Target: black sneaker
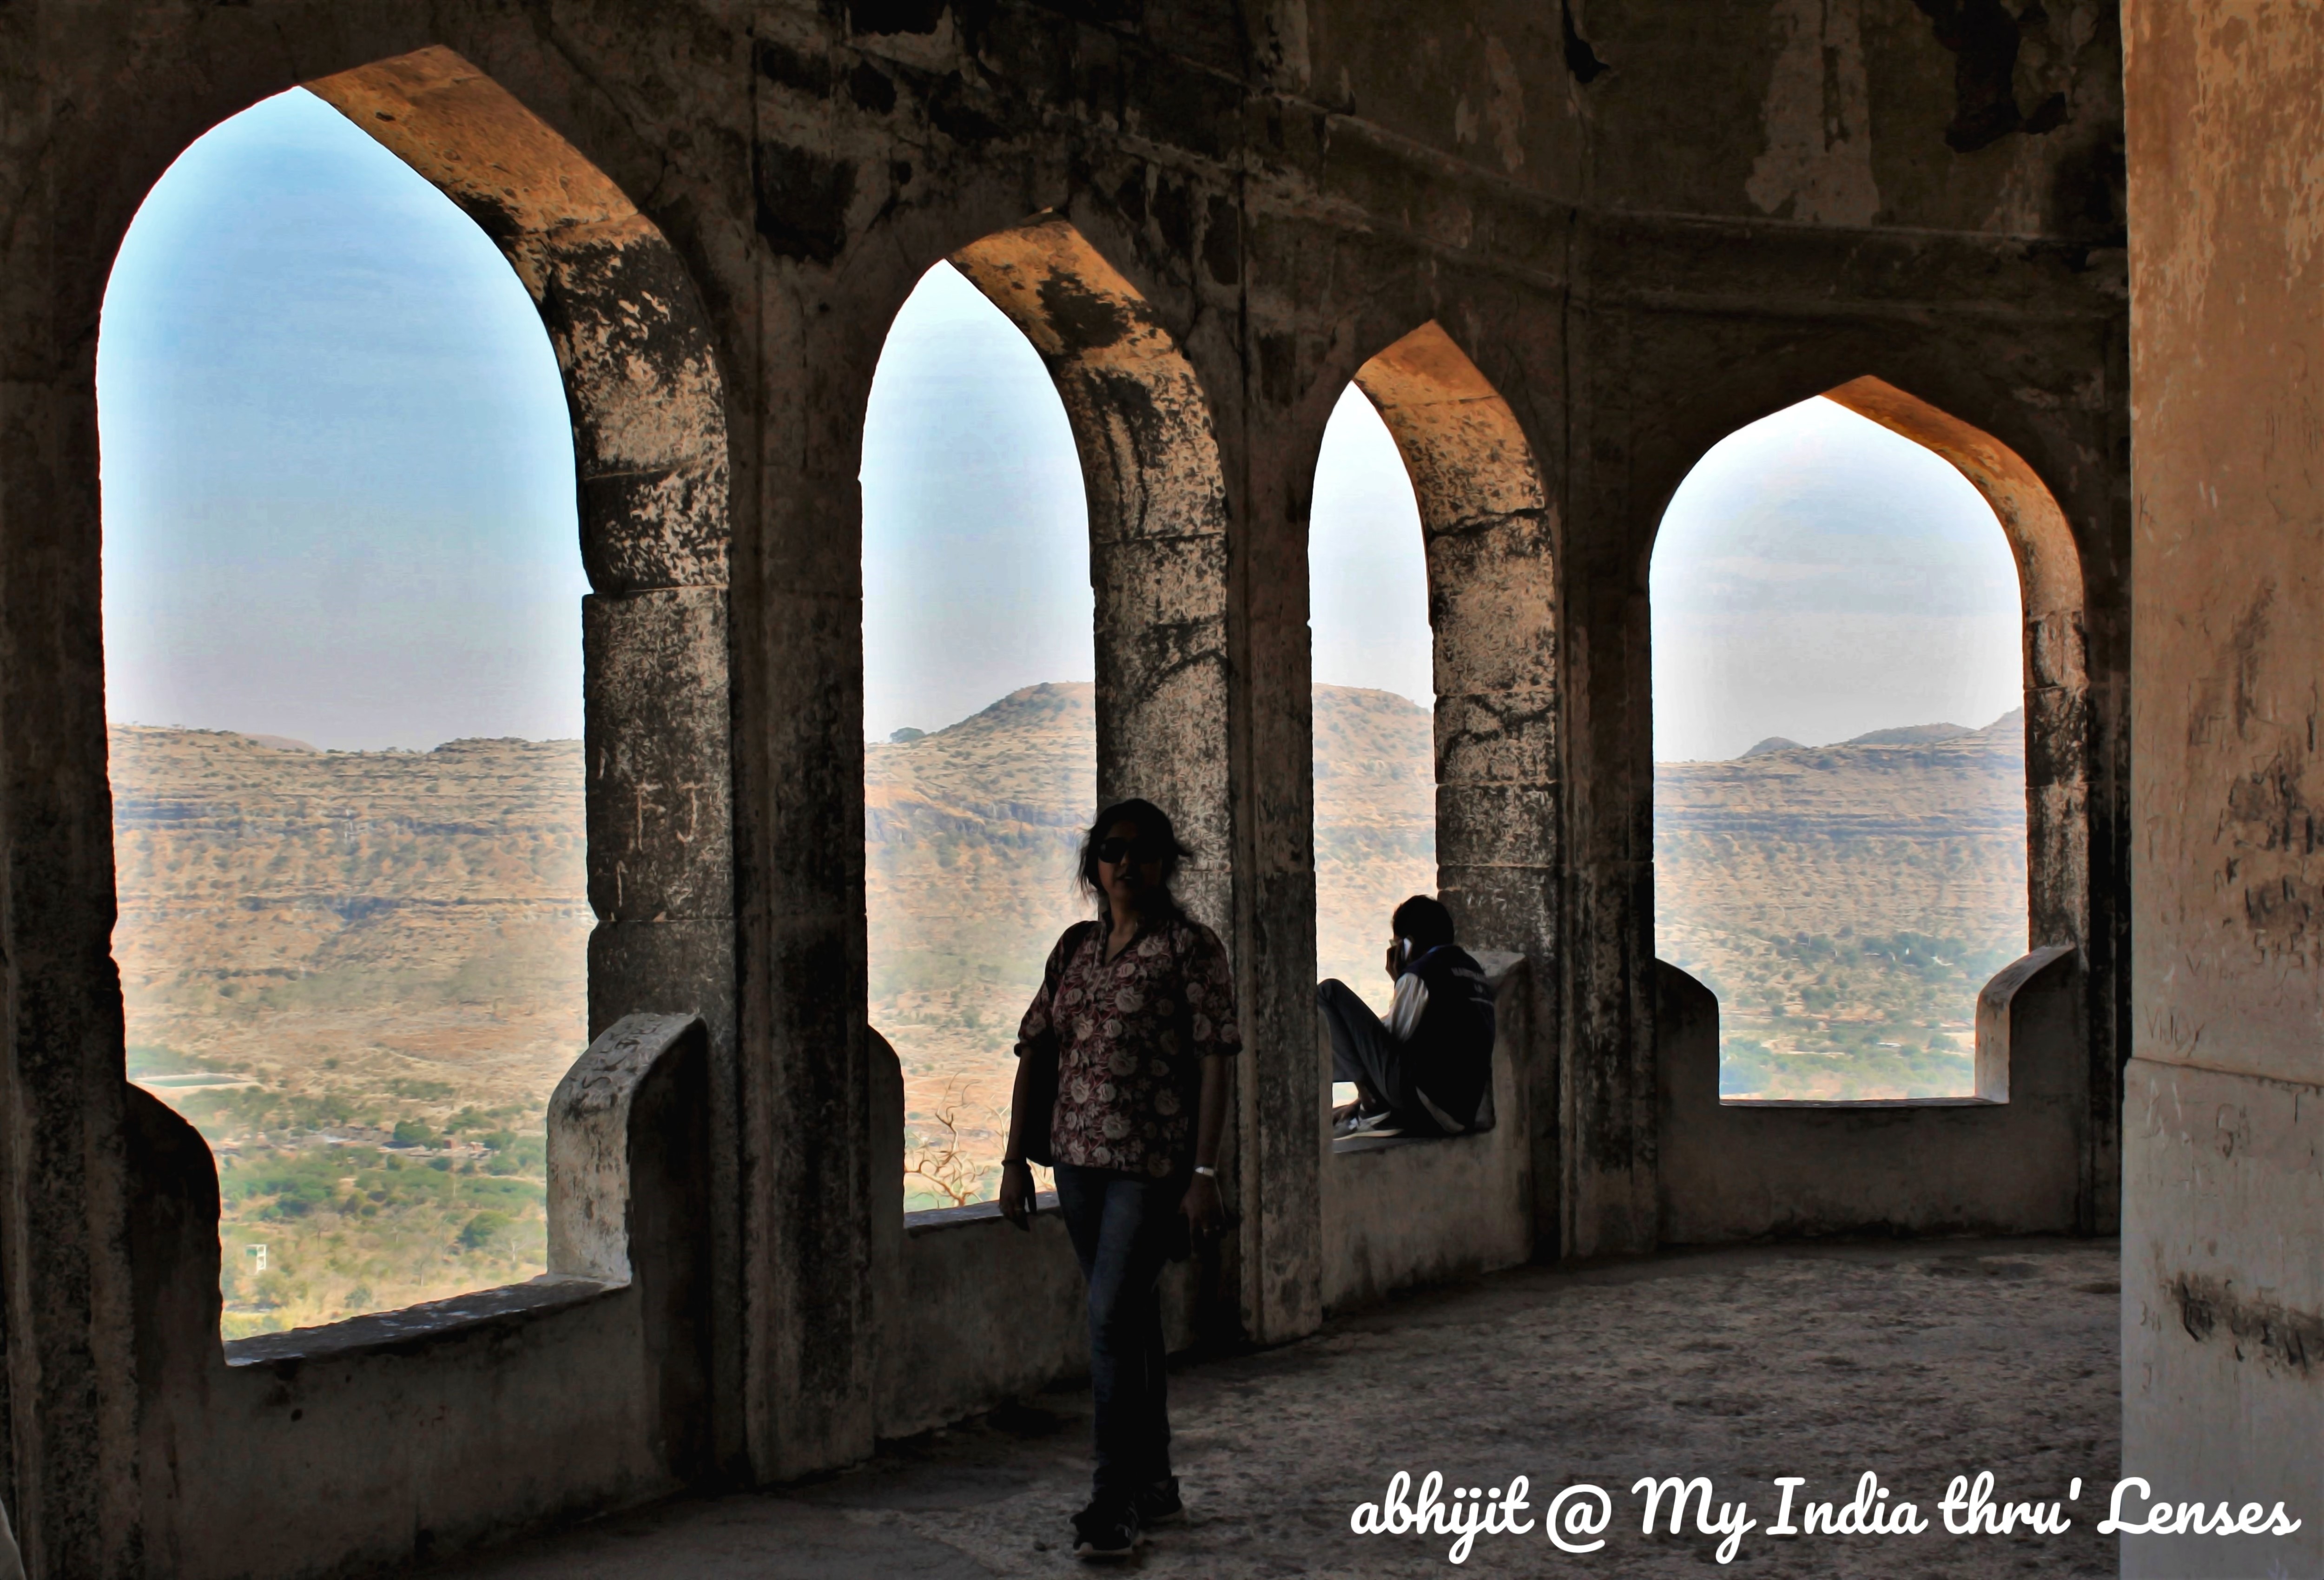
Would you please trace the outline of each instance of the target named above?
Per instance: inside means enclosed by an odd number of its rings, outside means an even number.
[[[1131,1557],[1143,1537],[1139,1511],[1133,1500],[1093,1502],[1074,1517],[1077,1555],[1085,1559],[1115,1559]]]
[[[1135,1506],[1142,1529],[1167,1523],[1181,1521],[1186,1517],[1177,1478],[1172,1474],[1139,1489],[1134,1497]]]
[[[1385,1137],[1401,1136],[1405,1128],[1402,1123],[1392,1112],[1383,1111],[1377,1113],[1360,1113],[1352,1116],[1347,1125],[1338,1132],[1339,1138]]]

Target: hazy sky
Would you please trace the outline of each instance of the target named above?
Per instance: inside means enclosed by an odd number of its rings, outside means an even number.
[[[926,275],[892,325],[873,385],[864,427],[866,735],[879,740],[899,727],[942,728],[1023,684],[1093,677],[1086,510],[1067,416],[1038,355],[1007,318],[948,264]],[[1370,403],[1351,387],[1336,408],[1325,436],[1314,506],[1315,675],[1325,682],[1388,688],[1424,701],[1431,694],[1429,635],[1417,510],[1399,455]]]
[[[567,738],[580,734],[579,565],[570,431],[554,357],[530,298],[484,233],[423,179],[319,100],[294,89],[227,121],[189,148],[151,192],[124,241],[107,288],[98,357],[109,714],[115,720],[290,735],[327,747],[429,747],[465,734]]]
[[[1992,510],[1962,475],[1931,452],[1820,397],[1740,429],[1708,452],[1674,493],[1656,539],[1650,573],[1656,759],[1729,759],[1771,735],[1818,746],[1881,728],[1947,721],[1979,728],[2022,703],[2020,595],[2013,557]]]
[[[885,739],[896,728],[941,729],[1027,684],[1093,679],[1088,540],[1080,467],[1063,404],[1033,347],[999,309],[947,264],[939,263],[924,277],[890,326],[867,406],[863,434],[865,728],[868,739]]]
[[[569,427],[552,354],[530,299],[486,237],[427,183],[318,99],[294,90],[230,120],[191,146],[151,193],[125,240],[108,288],[98,354],[109,713],[117,720],[293,735],[327,747],[429,747],[462,735],[575,736],[581,729],[578,560]],[[1673,500],[1652,562],[1657,758],[1729,758],[1771,734],[1816,744],[1898,723],[1985,723],[2018,703],[2017,584],[1999,528],[1975,491],[1933,455],[1820,400],[1746,427],[1709,452]],[[927,275],[891,327],[864,420],[866,734],[948,725],[1020,685],[1093,676],[1085,517],[1079,469],[1062,406],[1033,349],[981,294],[944,264]],[[1376,412],[1352,388],[1335,408],[1317,471],[1311,521],[1315,677],[1430,699],[1429,637],[1419,528],[1408,478]]]
[[[1416,500],[1396,444],[1369,399],[1352,384],[1343,391],[1328,423],[1319,455],[1310,515],[1310,620],[1313,673],[1318,683],[1389,690],[1427,706],[1433,700],[1433,635],[1428,621],[1425,562]]]

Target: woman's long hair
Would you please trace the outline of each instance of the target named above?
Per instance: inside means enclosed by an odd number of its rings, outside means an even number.
[[[1082,841],[1077,871],[1078,886],[1093,904],[1101,919],[1108,913],[1109,901],[1098,874],[1098,848],[1116,823],[1127,822],[1137,826],[1140,841],[1162,852],[1161,883],[1147,903],[1148,914],[1157,919],[1182,914],[1172,887],[1180,860],[1193,853],[1178,841],[1171,818],[1157,806],[1143,798],[1130,798],[1106,806],[1100,813]]]

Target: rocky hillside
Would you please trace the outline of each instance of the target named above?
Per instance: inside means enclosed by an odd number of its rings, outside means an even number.
[[[2013,712],[1982,730],[1947,725],[1880,730],[1837,747],[1757,749],[1735,762],[1658,764],[1655,783],[1657,952],[1697,976],[1720,996],[1727,1090],[1786,1097],[1948,1095],[1969,1090],[1975,996],[1985,980],[2025,950],[2024,764],[2023,713]]]
[[[468,1100],[538,1105],[581,1046],[587,928],[580,743],[457,740],[429,752],[324,752],[272,748],[231,733],[115,726],[110,736],[119,912],[114,940],[132,1020],[131,1042],[221,1058],[296,1091],[323,1059],[357,1060],[405,1080],[456,1079]]]
[[[290,740],[124,726],[111,732],[121,915],[115,931],[136,1074],[197,1120],[226,1157],[318,1159],[329,1147],[396,1148],[399,1125],[475,1172],[531,1154],[505,1142],[485,1160],[477,1136],[537,1138],[546,1096],[583,1044],[586,940],[581,759],[577,742],[455,741],[430,752],[316,752]],[[1655,785],[1658,948],[1721,995],[1729,1090],[1796,1096],[1890,1095],[1963,1088],[1974,991],[2024,945],[2023,742],[2015,714],[1984,730],[1918,725],[1822,749],[1769,740],[1736,762],[1661,765]],[[895,1043],[907,1069],[916,1206],[986,1194],[1000,1152],[1015,1027],[1054,938],[1086,911],[1072,868],[1094,795],[1093,688],[1083,684],[1031,686],[942,731],[866,749],[866,849],[872,1020]],[[1434,885],[1431,720],[1425,709],[1387,693],[1321,686],[1315,694],[1319,968],[1386,1006],[1379,959],[1394,905]],[[471,1234],[457,1190],[387,1226],[403,1196],[379,1196],[363,1257],[337,1240],[302,1254],[372,1271],[312,1281],[300,1319],[342,1309],[358,1294],[382,1304],[475,1285],[490,1255],[537,1272],[538,1216],[518,1212],[506,1235]],[[229,1194],[229,1229],[272,1224],[281,1267],[288,1185]]]
[[[547,1096],[586,1043],[586,945],[582,761],[577,741],[457,740],[429,752],[316,752],[295,742],[215,732],[116,726],[110,733],[118,905],[113,947],[122,973],[132,1075],[199,1125],[221,1158],[228,1337],[405,1304],[530,1276],[542,1268],[541,1128]]]
[[[1314,694],[1318,976],[1343,979],[1384,1014],[1392,988],[1381,965],[1394,908],[1412,894],[1436,892],[1433,715],[1408,699],[1384,691],[1321,686]]]
[[[1081,682],[1026,687],[951,727],[905,741],[869,745],[866,757],[866,870],[871,1020],[894,1044],[906,1074],[909,1208],[989,1198],[1005,1134],[1015,1028],[1056,936],[1088,910],[1073,890],[1074,858],[1094,803],[1094,687]]]
[[[368,1062],[402,1078],[440,1078],[451,1068],[472,1100],[540,1102],[581,1046],[587,932],[579,741],[454,741],[429,752],[332,753],[278,749],[224,732],[113,727],[112,770],[118,918],[113,934],[135,1043],[226,1058],[292,1088],[326,1056]]]

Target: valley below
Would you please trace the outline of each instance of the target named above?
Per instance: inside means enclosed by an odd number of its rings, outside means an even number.
[[[2024,718],[2015,711],[1985,729],[1879,731],[1872,739],[1821,748],[1788,747],[1727,762],[1658,764],[1655,770],[1656,952],[1697,978],[1720,999],[1722,1096],[1824,1100],[1967,1096],[1972,1093],[1975,999],[1987,979],[2027,951]]]
[[[319,752],[225,732],[116,726],[110,731],[118,914],[113,942],[126,1007],[129,1076],[198,1127],[219,1162],[225,1333],[230,1337],[384,1309],[533,1276],[546,1266],[544,1114],[549,1092],[586,1044],[586,948],[593,920],[585,896],[582,762],[578,741],[456,740],[429,752]]]
[[[226,1335],[238,1337],[440,1298],[544,1271],[545,1104],[586,1042],[586,851],[580,743],[462,739],[427,752],[331,752],[227,732],[115,726],[111,737],[119,910],[114,942],[127,1008],[130,1078],[197,1125],[219,1160]],[[2025,946],[2023,725],[2015,713],[1982,730],[1931,726],[1818,749],[1777,742],[1734,762],[1658,764],[1655,791],[1657,949],[1720,996],[1723,1094],[1812,1099],[1955,1095],[1969,1089],[1976,992]],[[908,1210],[990,1199],[1005,1136],[1016,1029],[1057,935],[1093,910],[1074,884],[1077,846],[1094,805],[1094,692],[1086,683],[1028,686],[946,729],[866,748],[865,859],[872,1024],[894,1048],[905,1072]],[[1317,975],[1339,977],[1384,1011],[1390,985],[1379,964],[1396,903],[1435,888],[1431,715],[1388,693],[1322,686],[1315,689]]]

